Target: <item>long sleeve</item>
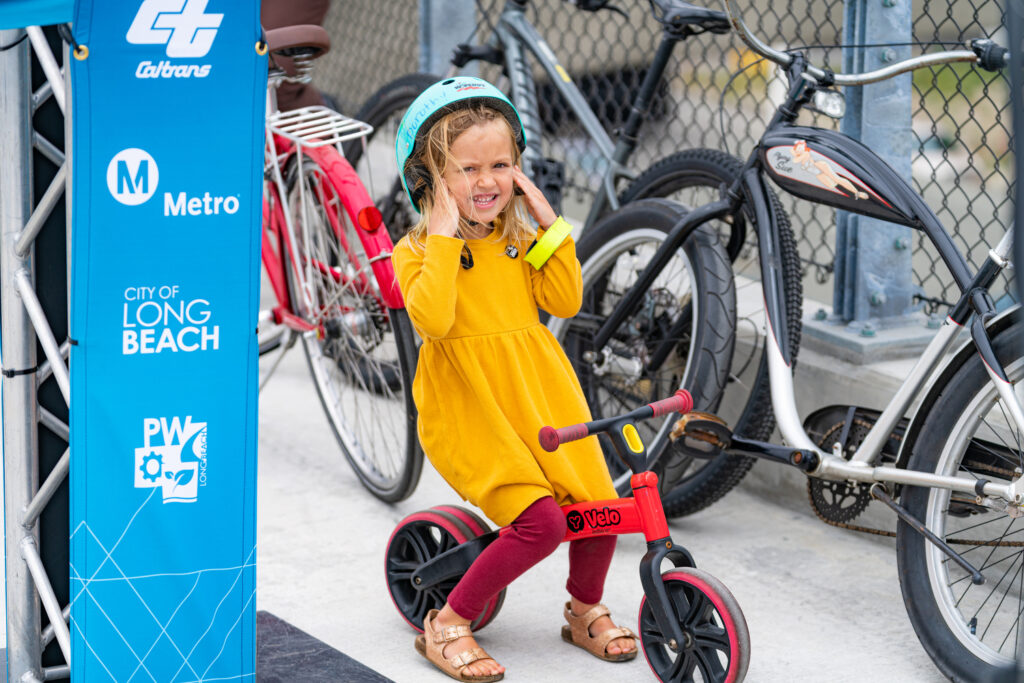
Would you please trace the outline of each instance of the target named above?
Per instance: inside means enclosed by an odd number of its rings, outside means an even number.
[[[446,335],[455,322],[456,294],[456,279],[460,265],[459,258],[464,242],[460,239],[437,235],[427,236],[423,251],[414,250],[404,238],[393,251],[392,258],[399,286],[412,322],[421,335],[431,338],[440,338]]]
[[[557,317],[566,318],[574,316],[580,309],[582,302],[582,290],[581,267],[576,256],[575,243],[571,236],[567,236],[547,262],[538,270],[530,269],[530,276],[535,301],[540,308]],[[538,231],[538,241],[544,232]]]

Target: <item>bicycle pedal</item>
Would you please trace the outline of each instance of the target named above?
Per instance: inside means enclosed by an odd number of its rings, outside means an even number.
[[[713,414],[697,411],[693,411],[682,416],[675,424],[670,433],[670,439],[675,450],[689,456],[700,458],[712,458],[730,447],[732,439],[732,431],[721,418]]]

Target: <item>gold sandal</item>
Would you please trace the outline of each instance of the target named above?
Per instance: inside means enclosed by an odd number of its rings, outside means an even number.
[[[424,633],[417,636],[415,642],[416,650],[449,677],[461,681],[475,683],[492,683],[503,679],[504,673],[480,676],[464,674],[463,669],[473,662],[484,659],[493,659],[481,648],[477,647],[449,658],[444,657],[443,651],[446,645],[463,637],[472,637],[472,632],[468,625],[453,625],[434,631],[432,623],[439,610],[429,610],[424,622]]]
[[[637,638],[630,629],[623,627],[613,627],[595,636],[591,636],[589,630],[591,624],[602,616],[610,616],[610,611],[604,604],[598,604],[583,615],[577,616],[572,612],[571,603],[567,602],[565,606],[564,615],[569,624],[561,628],[562,639],[583,649],[603,660],[613,662],[619,662],[630,661],[636,657],[638,651],[635,647],[632,651],[615,654],[611,654],[606,651],[607,645],[616,638]]]

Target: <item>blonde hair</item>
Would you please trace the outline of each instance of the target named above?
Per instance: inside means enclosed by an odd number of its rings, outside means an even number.
[[[429,188],[441,187],[442,178],[449,165],[455,162],[450,150],[455,140],[473,126],[486,124],[492,121],[500,121],[507,131],[513,151],[513,163],[519,165],[520,153],[514,133],[506,118],[499,111],[483,105],[479,105],[454,111],[441,118],[427,133],[424,141],[409,159],[407,164],[416,164],[425,170],[430,180]],[[509,202],[501,211],[495,221],[494,240],[498,241],[506,236],[510,242],[527,243],[535,238],[536,232],[529,220],[525,199],[514,192]],[[425,242],[432,212],[434,197],[432,189],[428,189],[420,200],[420,217],[417,223],[408,230],[407,239],[411,247],[422,247]],[[427,178],[416,173],[415,186],[409,188],[413,193],[418,189],[427,189]],[[469,222],[460,214],[456,237],[464,238]]]

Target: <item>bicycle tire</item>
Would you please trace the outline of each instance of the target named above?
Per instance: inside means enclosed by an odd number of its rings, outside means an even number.
[[[749,630],[739,603],[723,583],[707,572],[696,568],[677,568],[663,573],[661,578],[668,598],[669,614],[677,620],[685,635],[693,640],[684,647],[671,644],[669,634],[663,633],[645,596],[641,602],[638,620],[638,632],[644,654],[653,673],[662,683],[689,683],[700,682],[742,683],[748,670],[751,651]]]
[[[380,211],[393,241],[397,242],[418,219],[419,214],[413,209],[399,178],[395,157],[395,141],[398,127],[406,111],[415,98],[430,86],[439,81],[441,77],[423,73],[406,74],[386,84],[370,96],[357,113],[355,118],[371,125],[374,129],[365,139],[366,151],[365,155],[362,140],[353,140],[344,145],[344,155],[370,189],[374,203]]]
[[[473,514],[463,508],[448,506],[416,512],[404,518],[393,531],[385,549],[385,579],[389,595],[402,617],[416,631],[422,633],[424,620],[430,610],[440,609],[446,604],[451,591],[463,576],[464,572],[426,590],[414,583],[411,575],[421,565],[456,547],[489,531],[486,524],[479,520],[488,531],[479,532],[466,520],[463,513]],[[507,587],[488,600],[483,611],[470,624],[475,632],[487,626],[499,612],[507,592]]]
[[[908,511],[978,568],[987,580],[982,586],[973,585],[966,573],[935,546],[901,520],[897,528],[897,560],[902,593],[910,620],[923,646],[940,670],[954,681],[985,680],[1016,661],[1024,645],[1016,640],[1021,607],[1019,585],[1024,548],[998,544],[1024,538],[1024,519],[979,504],[973,494],[960,494],[941,489],[905,486],[901,498]],[[908,462],[908,469],[939,474],[969,476],[1007,482],[1020,475],[1012,470],[1022,466],[1022,434],[1011,423],[980,356],[975,353],[958,369],[930,407]],[[993,339],[995,351],[1013,383],[1024,379],[1024,359],[1020,343],[1024,330],[1024,321],[1018,320]]]
[[[646,169],[629,184],[620,196],[620,203],[627,203],[638,199],[655,197],[670,198],[692,208],[717,198],[729,185],[729,181],[739,175],[743,164],[734,157],[718,150],[706,149],[692,149],[681,151],[659,160]],[[743,214],[729,217],[716,227],[731,261],[736,261],[746,241],[747,233],[747,221]],[[714,191],[706,194],[699,203],[693,201],[693,195],[685,192],[692,188],[703,188]]]
[[[765,350],[766,340],[760,304],[752,309],[742,305],[744,301],[762,302],[764,296],[758,291],[743,292],[760,288],[760,274],[756,253],[736,254],[737,235],[747,236],[747,224],[753,224],[752,216],[743,212],[727,220],[708,223],[730,255],[733,264],[740,310],[736,327],[738,336],[727,386],[720,402],[720,415],[740,436],[760,440],[769,440],[775,425],[770,394],[770,381]],[[622,201],[631,201],[652,196],[665,196],[690,208],[717,200],[740,173],[743,165],[738,159],[718,150],[695,149],[678,152],[656,163],[639,176],[623,193]],[[768,190],[777,225],[777,249],[781,260],[790,357],[795,365],[800,343],[802,307],[802,280],[800,260],[789,219],[775,192]],[[746,465],[729,468],[729,480],[710,485],[711,496],[697,490],[691,493],[677,492],[680,497],[666,511],[671,516],[687,515],[704,508],[738,483],[754,463],[752,459],[745,459]],[[747,239],[742,237],[738,240],[741,246]],[[756,242],[756,230],[750,240]]]
[[[686,214],[683,208],[669,200],[649,199],[631,203],[607,215],[582,237],[576,249],[582,265],[583,301],[580,313],[571,320],[553,320],[552,327],[576,371],[594,419],[610,417],[672,394],[683,386],[692,392],[696,409],[714,410],[725,384],[730,363],[735,322],[735,294],[727,255],[711,233],[702,227],[690,236],[659,276],[637,311],[615,333],[607,346],[609,359],[596,366],[589,354],[605,350],[591,348],[594,334],[675,224]],[[649,421],[637,426],[652,456],[668,446],[668,433],[675,419],[671,416],[657,422]],[[716,471],[701,476],[700,493],[709,497],[718,493],[711,491],[740,461],[732,457],[702,462]],[[620,495],[629,491],[629,472],[604,441],[606,459]],[[672,479],[661,467],[663,500],[667,513],[678,503],[676,486],[692,482]],[[653,372],[644,369],[664,339],[675,343]]]
[[[416,431],[416,409],[410,392],[416,364],[415,336],[406,310],[386,307],[353,222],[341,202],[340,188],[345,185],[333,176],[329,163],[322,166],[304,155],[301,165],[293,158],[288,168],[286,185],[293,218],[297,257],[312,275],[296,273],[294,259],[286,259],[289,285],[296,311],[316,328],[300,336],[317,393],[342,452],[365,488],[384,502],[397,502],[409,496],[419,481],[423,458]]]

